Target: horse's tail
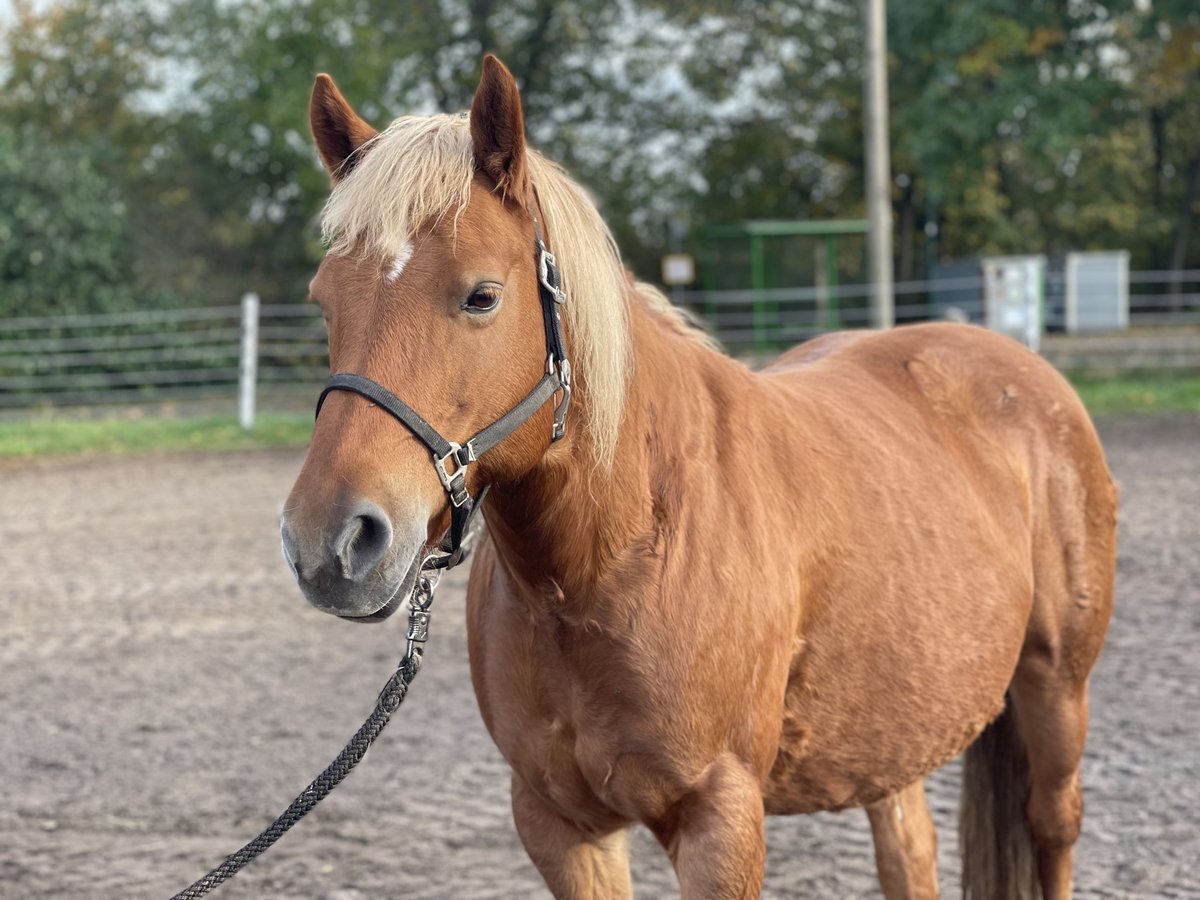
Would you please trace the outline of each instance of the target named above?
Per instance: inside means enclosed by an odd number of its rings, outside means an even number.
[[[1036,900],[1040,895],[1037,877],[1036,856],[1025,813],[1029,789],[1028,762],[1010,705],[987,727],[965,753],[959,823],[959,842],[962,858],[962,895],[965,900]]]

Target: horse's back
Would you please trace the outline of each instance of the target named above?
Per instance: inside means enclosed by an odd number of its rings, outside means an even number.
[[[863,803],[901,787],[960,751],[1000,709],[1010,680],[1029,642],[1076,656],[1085,674],[1099,649],[1110,605],[1115,496],[1094,429],[1071,387],[1044,360],[1014,342],[981,329],[947,324],[828,335],[788,353],[762,373],[780,403],[797,409],[796,434],[822,434],[837,451],[810,446],[799,461],[806,471],[804,522],[819,557],[839,562],[807,574],[802,646],[791,672],[780,747],[767,807],[787,812]],[[871,636],[872,654],[861,653],[862,634]],[[1090,597],[1092,611],[1081,618],[1077,608]],[[851,759],[842,747],[861,751]]]
[[[762,371],[769,378],[805,391],[817,382],[851,389],[859,399],[872,382],[888,387],[894,408],[917,404],[959,419],[969,416],[981,425],[989,421],[1010,422],[1018,418],[1070,420],[1073,427],[1088,418],[1072,389],[1059,373],[1042,358],[1009,338],[981,328],[949,322],[902,327],[884,332],[861,331],[829,333],[790,350]]]
[[[1044,359],[1011,339],[981,328],[949,323],[903,327],[885,332],[841,332],[828,334],[793,349],[762,372],[781,388],[822,406],[837,417],[873,421],[857,423],[867,437],[874,429],[881,437],[901,431],[923,438],[947,451],[1004,458],[1004,478],[1014,474],[1032,493],[1031,508],[1036,513],[1045,480],[1061,475],[1064,466],[1078,477],[1080,489],[1095,493],[1098,504],[1115,507],[1115,498],[1099,440],[1084,407],[1067,381]]]
[[[845,332],[828,334],[788,352],[763,373],[798,394],[809,395],[817,384],[827,407],[848,418],[874,417],[874,421],[860,426],[884,438],[899,431],[918,434],[938,450],[967,457],[996,493],[1016,490],[1027,498],[1032,536],[1068,523],[1048,521],[1066,516],[1075,520],[1069,526],[1084,531],[1086,523],[1068,511],[1084,512],[1095,519],[1094,538],[1115,531],[1116,493],[1096,431],[1080,399],[1065,378],[1040,356],[1008,338],[982,328],[948,323],[903,327],[886,332]],[[933,462],[927,457],[915,461],[921,466]]]

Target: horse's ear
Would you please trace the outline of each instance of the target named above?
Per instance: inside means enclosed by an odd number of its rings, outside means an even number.
[[[493,180],[502,196],[527,207],[533,199],[527,168],[523,113],[517,85],[509,70],[491,53],[484,58],[481,80],[474,96],[470,114],[470,127],[476,166]]]
[[[355,152],[379,133],[373,127],[357,115],[342,95],[331,77],[323,73],[317,75],[313,87],[309,106],[310,124],[320,156],[335,182],[345,177],[361,157]]]

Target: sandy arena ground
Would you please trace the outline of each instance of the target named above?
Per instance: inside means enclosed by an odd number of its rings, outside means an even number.
[[[183,887],[260,830],[334,756],[367,713],[403,646],[403,615],[374,628],[339,622],[305,605],[279,557],[276,515],[302,459],[294,452],[80,459],[0,467],[0,898],[165,898]],[[1093,719],[1084,770],[1087,810],[1076,862],[1078,897],[1200,897],[1200,417],[1115,420],[1101,429],[1123,496],[1117,611],[1091,692]],[[508,772],[480,723],[466,668],[462,576],[455,573],[439,593],[425,668],[397,719],[347,782],[278,845],[217,893],[225,898],[500,898],[548,896],[518,842],[508,813]],[[771,820],[765,897],[878,897],[865,814],[852,812]],[[944,894],[958,895],[954,824],[958,772],[953,764],[929,780],[940,831]],[[656,844],[640,828],[633,837],[633,870],[638,898],[677,896],[673,873]]]

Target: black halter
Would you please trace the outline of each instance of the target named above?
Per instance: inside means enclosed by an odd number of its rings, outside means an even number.
[[[447,440],[425,419],[410,406],[382,385],[361,375],[350,373],[337,373],[331,376],[317,401],[316,416],[330,391],[341,390],[359,394],[381,407],[417,437],[432,453],[434,468],[451,504],[451,525],[441,544],[444,555],[431,559],[427,565],[432,568],[451,568],[463,558],[463,540],[472,516],[487,490],[486,486],[477,498],[472,498],[466,484],[467,468],[483,454],[511,435],[552,397],[561,392],[555,408],[550,443],[556,442],[565,435],[565,420],[571,395],[571,371],[563,340],[560,308],[567,298],[561,287],[561,277],[555,256],[547,249],[535,214],[535,257],[547,352],[546,373],[517,405],[462,444]]]

